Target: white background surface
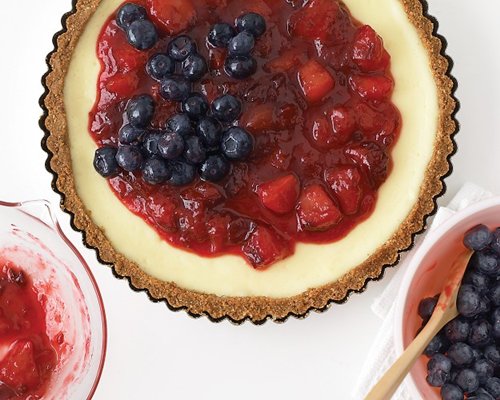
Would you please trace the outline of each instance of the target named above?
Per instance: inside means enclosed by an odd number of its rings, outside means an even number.
[[[238,327],[228,323],[212,324],[206,319],[193,320],[183,313],[172,313],[164,305],[150,303],[145,294],[131,291],[126,282],[115,279],[110,270],[97,262],[94,253],[81,245],[81,235],[70,230],[68,216],[59,211],[58,216],[67,235],[78,246],[94,272],[102,291],[107,311],[109,331],[109,348],[104,372],[95,400],[176,399],[351,399],[350,393],[380,322],[370,311],[371,302],[383,289],[392,273],[388,272],[385,281],[370,284],[364,295],[353,295],[346,305],[333,307],[324,314],[313,314],[304,321],[290,320],[284,325],[269,323],[259,327],[248,324]],[[37,104],[42,91],[40,78],[45,71],[45,56],[52,48],[52,36],[60,27],[60,16],[71,8],[70,0],[3,0],[0,36],[2,54],[0,66],[0,199],[9,202],[43,197],[58,205],[59,197],[50,189],[51,177],[44,167],[46,156],[40,148],[42,133],[37,124],[41,111]],[[430,0],[430,12],[440,20],[440,33],[447,37],[449,44],[448,52],[455,60],[454,74],[460,85],[457,95],[463,105],[459,117],[462,127],[458,138],[459,152],[454,158],[454,174],[447,180],[448,192],[440,202],[448,200],[465,181],[472,181],[500,195],[500,34],[500,3],[496,0]]]

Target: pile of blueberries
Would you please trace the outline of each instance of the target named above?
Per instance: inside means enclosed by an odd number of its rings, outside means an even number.
[[[207,40],[213,46],[219,48],[227,48],[228,54],[225,63],[226,74],[236,79],[244,79],[254,74],[257,69],[257,62],[251,54],[255,46],[255,42],[266,30],[266,23],[264,18],[256,13],[247,13],[237,18],[235,27],[226,23],[218,23],[211,27]],[[202,56],[198,54],[195,42],[184,34],[172,40],[168,47],[168,54],[162,54],[158,55],[150,61],[152,75],[156,80],[171,79],[175,69],[175,62],[181,62],[184,77],[176,77],[173,82],[162,84],[167,90],[163,93],[167,99],[178,98],[188,90],[189,82],[199,80],[207,71],[207,62]],[[127,3],[118,10],[116,20],[117,24],[125,33],[130,44],[138,50],[148,50],[155,46],[158,40],[158,34],[154,25],[148,18],[147,11],[142,7],[132,3]],[[176,92],[172,94],[168,90],[172,85],[176,88]]]
[[[443,329],[430,343],[424,353],[429,356],[427,382],[432,386],[441,388],[441,395],[443,400],[461,400],[465,398],[479,400],[500,400],[500,227],[492,232],[484,225],[479,225],[467,233],[464,238],[464,245],[475,252],[464,276],[457,300],[457,307],[460,315],[446,325]],[[425,324],[431,316],[437,303],[438,296],[422,300],[418,311]]]
[[[182,186],[190,183],[195,179],[197,170],[203,180],[214,182],[220,181],[230,172],[230,161],[240,161],[246,159],[253,149],[253,138],[242,128],[230,125],[238,118],[241,112],[241,102],[232,95],[224,95],[214,100],[210,107],[203,95],[195,93],[182,102],[182,113],[174,115],[167,121],[165,131],[153,130],[148,128],[154,116],[155,106],[153,98],[148,95],[136,96],[129,101],[126,112],[128,121],[119,131],[119,147],[106,146],[98,149],[95,154],[94,167],[104,177],[113,177],[121,171],[135,172],[141,169],[143,180],[150,184],[168,183],[175,186]]]
[[[257,62],[251,54],[255,46],[255,42],[257,38],[264,34],[266,30],[266,23],[264,18],[260,15],[256,13],[247,13],[236,19],[236,27],[226,23],[219,23],[212,26],[208,35],[208,42],[215,47],[220,48],[227,48],[228,52],[228,56],[225,62],[225,69],[227,74],[237,79],[244,79],[254,74],[257,69]]]
[[[192,92],[192,83],[201,79],[208,71],[206,60],[197,51],[196,43],[185,34],[172,39],[167,47],[167,52],[154,54],[149,60],[146,66],[147,73],[155,80],[159,82],[160,95],[167,100],[180,103],[181,112],[171,117],[166,123],[165,129],[160,131],[149,128],[155,113],[156,105],[152,96],[145,94],[134,97],[127,104],[126,112],[128,123],[122,127],[119,133],[119,147],[105,146],[95,152],[94,167],[103,177],[113,177],[121,171],[135,172],[141,170],[144,181],[150,184],[168,183],[175,186],[185,185],[193,182],[198,171],[202,179],[213,182],[219,181],[229,174],[231,161],[241,161],[247,158],[253,150],[253,139],[247,131],[234,125],[242,113],[242,104],[236,97],[227,94],[215,99],[211,105],[203,94]],[[127,2],[117,13],[117,23],[126,33],[130,44],[140,50],[153,47],[158,37],[154,26],[148,21],[146,11],[141,7]],[[263,33],[262,20],[255,21],[253,17],[247,18],[248,14],[239,18],[241,28]],[[214,31],[221,33],[217,25],[211,30],[210,39],[219,43],[223,40],[219,34],[212,35]],[[236,41],[235,48],[240,49],[239,41]],[[176,75],[176,70],[182,72]]]

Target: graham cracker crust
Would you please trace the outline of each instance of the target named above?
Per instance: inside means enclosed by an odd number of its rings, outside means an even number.
[[[427,14],[427,3],[423,0],[400,0],[404,7],[411,22],[417,29],[430,57],[432,70],[439,90],[440,118],[433,157],[428,167],[420,194],[420,199],[394,236],[371,257],[335,282],[309,290],[300,295],[288,298],[248,297],[222,297],[190,291],[171,283],[158,280],[148,275],[137,265],[115,251],[101,229],[94,224],[89,213],[76,192],[73,178],[63,95],[64,82],[74,49],[87,22],[99,5],[101,0],[73,0],[73,10],[63,17],[63,29],[54,36],[54,50],[46,57],[49,70],[43,78],[45,92],[40,101],[44,113],[39,124],[45,132],[41,145],[48,154],[46,169],[53,174],[52,188],[61,195],[61,208],[70,214],[72,227],[83,233],[83,241],[86,246],[96,250],[98,259],[103,263],[109,264],[117,277],[128,279],[132,289],[146,291],[153,301],[164,301],[171,310],[184,310],[194,317],[205,316],[216,322],[226,319],[238,324],[248,320],[259,325],[270,319],[281,323],[291,316],[304,319],[311,311],[324,311],[334,303],[344,303],[351,293],[365,291],[368,281],[382,279],[385,268],[395,265],[399,261],[400,253],[411,247],[415,236],[425,228],[426,218],[437,210],[436,199],[445,191],[444,178],[450,174],[452,169],[450,158],[457,149],[453,138],[459,128],[454,114],[458,111],[458,102],[454,96],[457,84],[450,73],[452,62],[445,54],[446,42],[437,32],[437,21]]]

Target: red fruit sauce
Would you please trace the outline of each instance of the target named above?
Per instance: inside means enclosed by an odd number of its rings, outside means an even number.
[[[13,265],[9,262],[0,261],[0,400],[17,399],[39,399],[46,393],[48,383],[57,365],[58,357],[55,350],[62,342],[65,338],[60,338],[60,343],[52,343],[47,335],[46,322],[46,314],[37,292],[28,276],[18,267]]]
[[[152,127],[162,130],[169,116],[181,110],[178,104],[165,101],[158,95],[158,84],[147,75],[144,66],[151,55],[165,51],[170,38],[180,33],[188,34],[196,41],[200,52],[209,62],[210,72],[194,86],[194,91],[204,93],[210,101],[225,93],[233,94],[243,101],[243,114],[238,123],[249,131],[255,139],[255,150],[246,162],[233,163],[231,174],[217,185],[198,180],[186,187],[154,186],[146,184],[138,173],[122,173],[109,181],[111,188],[130,211],[143,218],[167,241],[175,246],[203,256],[234,254],[244,256],[255,268],[263,268],[293,254],[296,242],[330,243],[344,237],[358,224],[369,217],[375,206],[378,189],[391,171],[391,150],[400,133],[402,117],[390,99],[394,84],[390,71],[390,57],[375,31],[353,19],[346,7],[334,0],[172,0],[137,0],[137,4],[145,6],[160,32],[160,41],[151,51],[139,52],[128,44],[124,32],[115,24],[115,14],[107,21],[98,40],[97,51],[102,66],[98,83],[98,97],[89,122],[90,133],[98,145],[118,145],[118,130],[127,122],[123,117],[128,99],[137,94],[152,94],[158,105]],[[225,50],[211,48],[206,39],[210,26],[218,22],[234,23],[236,17],[248,11],[258,12],[266,18],[267,32],[257,40],[253,55],[258,61],[258,72],[247,80],[238,81],[229,77],[224,70]],[[291,185],[284,191],[294,197],[285,199],[276,193],[288,174],[298,179],[300,196]],[[272,198],[285,204],[270,204]],[[273,187],[272,182],[277,180],[280,184]]]

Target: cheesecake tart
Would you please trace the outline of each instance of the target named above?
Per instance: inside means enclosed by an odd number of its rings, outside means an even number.
[[[435,210],[435,200],[444,190],[443,178],[451,171],[449,159],[455,149],[453,135],[457,132],[455,89],[442,39],[434,33],[436,27],[420,0],[339,0],[133,0],[77,0],[74,9],[64,17],[64,28],[56,37],[56,48],[48,58],[50,70],[44,78],[44,147],[49,155],[48,168],[54,175],[53,188],[62,195],[62,208],[71,214],[74,227],[84,233],[84,243],[97,250],[100,261],[112,265],[117,276],[129,278],[132,288],[147,291],[153,300],[165,300],[170,308],[221,320],[263,322],[267,319],[280,320],[327,308],[333,302],[344,302],[352,291],[363,291],[368,280],[381,278],[385,267],[396,263],[400,253],[411,246],[414,235],[425,227],[425,218]]]

